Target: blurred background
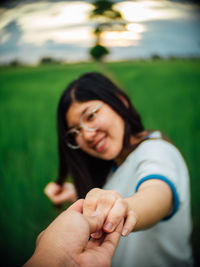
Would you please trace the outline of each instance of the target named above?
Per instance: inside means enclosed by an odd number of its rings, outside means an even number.
[[[199,193],[200,185],[200,74],[200,6],[198,1],[176,1],[158,0],[146,1],[142,0],[134,1],[63,1],[55,0],[33,1],[0,1],[0,8],[0,175],[1,179],[0,210],[1,218],[0,222],[1,258],[5,266],[21,266],[33,253],[36,237],[68,204],[59,209],[53,206],[43,193],[45,185],[50,181],[56,179],[58,166],[56,123],[56,112],[58,101],[62,92],[69,83],[83,73],[91,71],[99,71],[107,75],[123,89],[127,92],[142,117],[146,129],[159,129],[165,132],[180,150],[184,156],[189,168],[191,179],[191,199],[193,226],[192,242],[196,266],[200,265],[199,253],[200,227],[200,197]]]

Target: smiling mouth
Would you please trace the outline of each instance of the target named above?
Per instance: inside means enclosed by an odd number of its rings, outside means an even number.
[[[97,152],[101,152],[105,149],[106,141],[106,137],[103,137],[94,147],[94,148]]]

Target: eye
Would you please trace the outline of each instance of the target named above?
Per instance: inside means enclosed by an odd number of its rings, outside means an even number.
[[[86,119],[88,121],[92,121],[95,117],[95,112],[90,112],[92,113],[87,114]]]

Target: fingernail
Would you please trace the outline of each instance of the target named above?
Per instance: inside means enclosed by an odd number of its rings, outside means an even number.
[[[110,222],[109,222],[105,224],[104,229],[110,231],[112,230],[113,226],[114,225]]]
[[[100,216],[101,213],[100,212],[96,210],[96,211],[91,214],[90,216],[95,217],[96,216]]]
[[[129,230],[126,228],[124,228],[122,232],[122,236],[126,236],[128,234]]]
[[[99,239],[102,235],[101,229],[100,231],[96,232],[91,234],[91,237],[95,239]]]

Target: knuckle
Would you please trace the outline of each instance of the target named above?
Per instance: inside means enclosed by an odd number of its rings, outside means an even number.
[[[95,193],[98,193],[102,191],[102,189],[98,188],[93,188],[91,191]]]
[[[107,205],[112,205],[113,203],[114,201],[115,203],[115,197],[113,195],[107,194],[106,195],[102,195],[102,196],[99,201],[100,202]]]
[[[86,200],[84,203],[84,209],[94,209],[96,205],[95,206],[94,200],[93,202],[91,198],[90,200]]]
[[[91,196],[95,196],[96,194],[100,194],[98,193],[102,190],[98,188],[94,188],[92,189],[87,193],[86,198],[90,196],[91,198]]]
[[[46,188],[45,186],[44,192],[47,196],[48,195],[51,193],[51,189],[47,186]]]
[[[110,194],[112,194],[115,198],[116,199],[121,198],[120,194],[116,191],[112,190],[110,190]]]

